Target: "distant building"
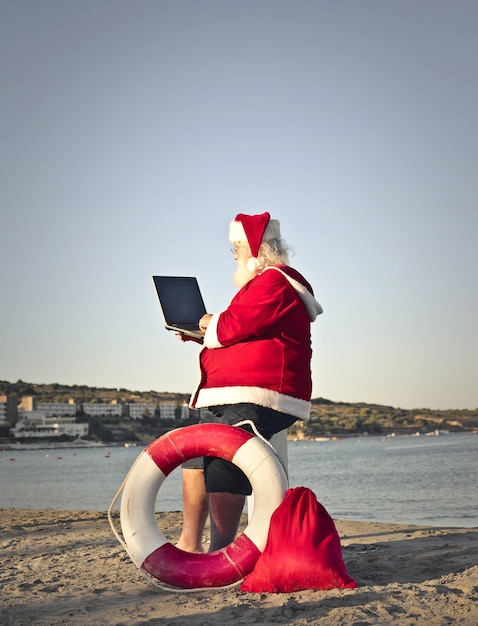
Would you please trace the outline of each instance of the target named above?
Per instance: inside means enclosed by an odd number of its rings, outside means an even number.
[[[190,410],[187,403],[183,403],[180,405],[175,402],[162,402],[158,403],[132,403],[128,404],[129,416],[132,419],[142,419],[145,415],[149,415],[151,417],[156,416],[163,420],[187,420],[189,417]]]
[[[110,402],[88,403],[81,403],[71,399],[67,402],[60,403],[56,402],[38,402],[36,396],[23,396],[18,406],[18,417],[24,421],[42,417],[46,418],[75,417],[80,413],[92,417],[128,417],[134,420],[139,420],[146,416],[155,417],[159,415],[160,419],[185,421],[192,417],[202,418],[206,421],[209,413],[208,409],[194,410],[190,409],[186,400],[180,404],[172,401],[156,403],[152,402],[148,403],[134,402],[127,404],[116,399]],[[7,411],[6,396],[0,396],[0,422],[5,415],[4,421],[15,422],[6,419]],[[12,396],[9,406],[9,411],[12,416],[17,409],[16,402],[16,397]],[[17,417],[15,412],[15,421]]]
[[[37,400],[35,396],[23,396],[20,401],[20,403],[18,407],[20,411],[28,411],[28,412],[32,411],[36,409]]]
[[[70,399],[66,402],[61,403],[55,402],[38,402],[36,396],[25,396],[20,399],[19,410],[20,414],[29,413],[36,410],[41,411],[47,416],[76,416],[78,410],[80,406],[74,399]]]
[[[87,437],[89,430],[89,425],[86,423],[77,423],[74,417],[47,417],[42,411],[34,410],[35,411],[24,412],[11,432],[16,438],[58,437],[62,435],[66,435],[72,437]]]
[[[150,417],[154,417],[159,405],[155,403],[130,403],[128,406],[129,417],[134,420],[141,419],[146,415]]]
[[[18,417],[17,404],[17,398],[16,394],[9,394],[7,395],[0,395],[0,424],[4,424],[7,422],[13,425],[16,423]]]
[[[126,413],[126,408],[124,404],[115,400],[109,403],[85,403],[81,406],[85,415],[101,417],[123,417]]]
[[[43,402],[37,402],[37,409],[43,411],[46,416],[76,416],[78,407],[76,403],[72,402],[65,403]]]
[[[160,418],[164,420],[173,420],[177,419],[178,408],[180,409],[179,414],[179,420],[187,419],[187,404],[183,404],[178,407],[178,404],[173,402],[165,403],[159,403]]]

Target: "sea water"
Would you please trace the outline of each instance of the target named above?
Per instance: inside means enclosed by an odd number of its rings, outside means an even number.
[[[337,440],[288,442],[289,485],[309,487],[334,519],[463,527],[478,527],[478,435],[466,433],[439,436],[355,437]],[[60,510],[107,510],[136,458],[143,450],[139,447],[113,447],[107,448],[0,451],[0,508],[13,507],[34,509],[49,508]],[[181,491],[181,472],[179,468],[170,474],[161,487],[156,504],[157,511],[178,511],[182,510]]]

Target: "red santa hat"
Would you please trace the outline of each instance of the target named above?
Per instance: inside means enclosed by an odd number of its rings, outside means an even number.
[[[260,269],[262,264],[258,259],[259,250],[262,242],[281,238],[280,227],[280,222],[277,220],[271,220],[269,212],[256,215],[238,214],[230,224],[229,231],[229,240],[231,243],[242,242],[248,243],[250,248],[252,257],[248,262],[249,269]]]

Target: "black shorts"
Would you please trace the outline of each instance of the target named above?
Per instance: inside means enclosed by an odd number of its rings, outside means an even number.
[[[208,407],[212,415],[211,422],[233,425],[248,419],[253,422],[258,432],[268,440],[276,433],[289,427],[296,421],[296,417],[250,403],[243,403],[232,405]],[[228,461],[214,457],[204,457],[204,464],[206,492],[227,492],[250,496],[252,490],[249,480],[243,472],[235,465]],[[253,433],[253,428],[249,425],[245,425],[240,427]]]

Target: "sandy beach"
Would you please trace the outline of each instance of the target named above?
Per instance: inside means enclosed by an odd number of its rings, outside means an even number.
[[[241,592],[238,585],[224,589],[210,589],[199,591],[165,591],[150,583],[134,565],[113,534],[106,513],[86,511],[0,509],[0,552],[2,565],[0,575],[0,622],[4,625],[112,624],[117,626],[154,624],[171,625],[273,624],[345,626],[378,624],[443,626],[451,624],[478,625],[478,529],[438,528],[343,521],[335,520],[348,572],[357,582],[357,589],[321,591],[306,591],[284,594],[254,594]],[[159,525],[172,544],[180,534],[181,513],[165,513],[160,515]]]

